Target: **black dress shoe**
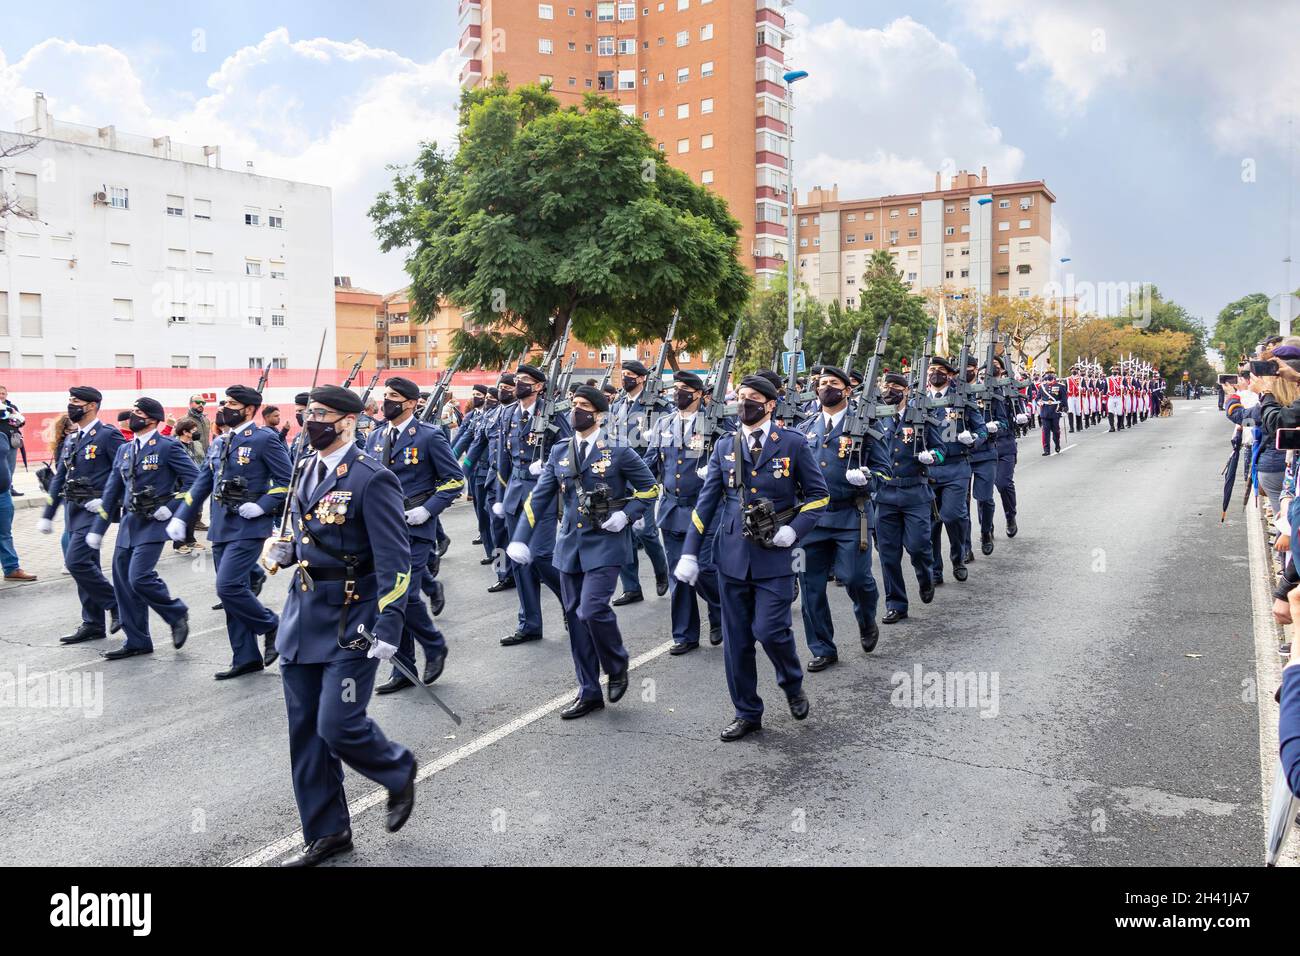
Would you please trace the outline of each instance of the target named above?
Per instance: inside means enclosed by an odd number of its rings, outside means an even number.
[[[219,680],[226,680],[236,678],[250,673],[263,671],[264,667],[260,660],[253,660],[241,665],[233,666],[225,671],[219,672],[214,675],[214,679]]]
[[[102,657],[108,660],[118,660],[128,658],[134,656],[147,655],[153,653],[152,649],[133,648],[125,645],[122,647],[103,652]]]
[[[894,609],[888,609],[881,619],[881,623],[888,625],[896,623],[907,618],[907,612]]]
[[[432,583],[432,593],[430,596],[430,604],[432,615],[436,617],[445,609],[445,589],[443,585],[440,581],[434,580]]]
[[[480,559],[479,564],[483,566],[489,565],[493,563],[494,559],[493,557],[484,557],[486,558]]]
[[[107,635],[103,628],[88,624],[83,622],[74,633],[60,638],[60,643],[70,645],[98,639],[104,639]]]
[[[818,655],[809,660],[806,666],[807,670],[811,672],[819,672],[838,662],[838,656],[824,656]]]
[[[935,594],[935,586],[933,581],[920,585],[920,598],[923,604],[928,604],[932,602]]]
[[[448,537],[443,537],[438,541],[437,550],[439,557],[445,556],[450,546],[452,540]]]
[[[223,603],[219,602],[211,606],[211,610],[215,611],[223,609]]]
[[[496,593],[516,588],[515,582],[512,577],[506,577],[493,584],[487,589],[488,593]]]
[[[254,596],[259,596],[265,584],[267,577],[264,573],[253,580],[250,585],[250,588]]]
[[[656,594],[661,597],[668,593],[669,589],[669,579],[667,575],[656,575]]]
[[[673,656],[681,656],[699,648],[699,642],[685,642],[683,643],[675,643],[668,653]]]
[[[286,868],[312,867],[331,857],[342,853],[349,852],[353,849],[352,837],[350,829],[341,833],[319,838],[281,861],[279,865]]]
[[[122,627],[119,615],[116,609],[110,610],[110,618],[109,633],[112,634],[118,633]]]
[[[932,587],[943,586],[945,582],[942,574],[934,574],[931,579],[931,583]]]
[[[710,626],[709,639],[711,645],[716,646],[721,644],[723,640],[723,631],[721,625],[716,626]]]
[[[413,760],[410,776],[400,791],[389,791],[387,806],[386,829],[390,832],[396,832],[402,828],[412,812],[415,796],[415,787],[418,765],[417,761]]]
[[[181,649],[184,645],[189,635],[189,628],[188,613],[175,623],[171,626],[171,635],[174,648]]]
[[[1018,531],[1018,526],[1014,518],[1008,517],[1006,524],[1006,533],[1008,538],[1014,538]]]
[[[541,640],[543,634],[527,634],[517,631],[500,640],[501,646],[512,646],[530,641]]]
[[[761,722],[738,718],[721,731],[720,740],[728,742],[739,740],[753,732],[761,730]]]
[[[445,651],[430,659],[426,659],[425,667],[422,676],[423,683],[427,685],[433,684],[441,675],[444,669],[447,652]]]
[[[625,592],[611,602],[612,606],[619,607],[645,600],[641,591],[634,591],[632,592]]]
[[[483,544],[481,536],[476,536],[471,543],[473,545],[479,545]]]
[[[967,550],[963,556],[963,563],[968,564],[974,561],[974,556],[973,551]]]
[[[808,715],[810,707],[808,698],[803,692],[799,692],[798,694],[788,697],[788,701],[791,713],[795,720],[803,721]]]
[[[983,555],[989,555],[993,553],[994,549],[994,540],[991,532],[981,533],[981,550]]]
[[[414,686],[413,682],[403,674],[395,670],[387,681],[379,685],[375,689],[376,693],[382,695],[389,694],[410,687]]]
[[[966,567],[961,564],[955,564],[953,567],[952,572],[955,579],[959,582],[967,581],[968,573]]]
[[[278,632],[278,626],[272,628],[268,633],[263,636],[263,663],[264,667],[270,667],[280,656],[275,644]]]
[[[610,703],[618,702],[624,695],[628,687],[628,673],[626,670],[619,675],[609,675],[607,694]]]
[[[1042,452],[1042,456],[1050,456],[1051,452],[1046,450]]]
[[[604,709],[604,701],[598,698],[594,699],[585,699],[578,697],[560,711],[560,717],[564,720],[577,719],[597,710]]]
[[[860,628],[860,643],[865,653],[869,653],[874,650],[878,642],[880,634],[879,627],[876,622],[873,620],[869,621],[866,628]]]

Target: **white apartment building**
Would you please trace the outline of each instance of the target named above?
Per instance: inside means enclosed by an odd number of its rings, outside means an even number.
[[[15,132],[1,132],[0,184],[9,207],[0,220],[0,368],[225,368],[314,366],[323,330],[327,356],[335,352],[331,190],[220,166],[220,148],[187,146],[156,138],[56,121],[38,92],[32,117],[18,121]]]

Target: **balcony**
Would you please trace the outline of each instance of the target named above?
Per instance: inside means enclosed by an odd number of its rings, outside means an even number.
[[[460,74],[460,87],[465,88],[472,87],[477,84],[482,77],[482,61],[478,59],[471,59],[465,64]]]
[[[461,57],[472,57],[479,51],[482,37],[482,26],[477,24],[469,24],[463,31],[460,39],[459,50]]]
[[[788,162],[786,158],[777,153],[760,149],[756,154],[755,165],[767,164],[783,170],[788,168]]]
[[[458,20],[463,25],[468,23],[481,24],[481,2],[478,0],[460,0],[458,12]]]

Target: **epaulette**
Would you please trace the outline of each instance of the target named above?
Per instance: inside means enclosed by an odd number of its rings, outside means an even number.
[[[372,471],[377,472],[385,470],[381,463],[376,459],[372,457],[365,451],[361,451],[354,462],[359,465],[363,464],[371,469]]]

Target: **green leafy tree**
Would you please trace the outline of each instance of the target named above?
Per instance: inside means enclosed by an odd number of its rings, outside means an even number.
[[[766,287],[754,295],[745,314],[738,343],[736,365],[741,374],[749,374],[761,368],[773,368],[773,358],[785,350],[783,339],[788,327],[787,277],[781,273]],[[804,351],[809,365],[815,358],[817,347],[808,343],[825,322],[825,311],[803,285],[796,288],[795,307],[795,323],[805,329]]]
[[[382,249],[406,251],[412,319],[426,322],[445,299],[466,312],[467,326],[456,334],[452,347],[471,365],[494,368],[509,354],[536,347],[545,351],[567,328],[580,341],[631,344],[662,336],[675,309],[680,315],[673,350],[716,349],[743,313],[753,282],[738,258],[740,227],[722,199],[669,165],[637,121],[624,115],[610,98],[589,94],[582,107],[562,108],[546,88],[535,86],[508,87],[503,76],[488,86],[462,95],[458,153],[448,158],[432,143],[423,144],[413,166],[394,170],[393,186],[379,195],[370,212]]]
[[[886,317],[894,318],[882,366],[894,370],[899,370],[921,346],[932,323],[923,298],[909,290],[898,273],[893,257],[885,250],[876,250],[866,263],[859,309],[854,313],[862,330],[861,358],[859,364],[863,367],[875,344],[875,340]]]
[[[1257,292],[1245,296],[1225,306],[1218,315],[1213,335],[1214,341],[1223,354],[1226,368],[1234,368],[1238,360],[1255,352],[1256,345],[1266,337],[1277,333],[1278,323],[1268,313],[1269,295]]]

